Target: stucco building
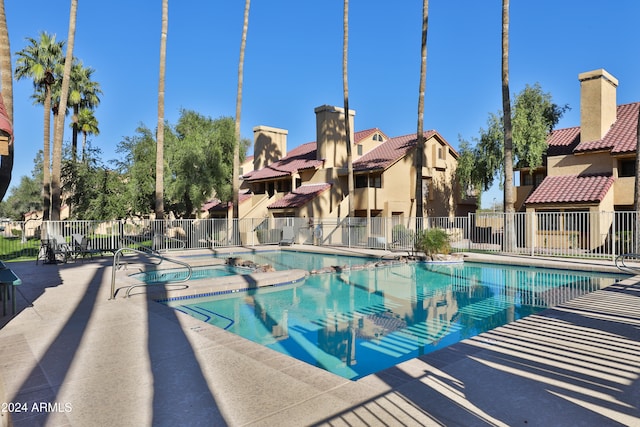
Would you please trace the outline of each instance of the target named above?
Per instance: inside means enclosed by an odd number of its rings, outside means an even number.
[[[639,103],[617,105],[616,98],[618,80],[602,68],[579,74],[581,97],[580,106],[581,126],[555,130],[548,137],[548,149],[543,167],[532,172],[526,169],[520,169],[520,186],[516,188],[517,194],[516,209],[530,213],[546,214],[531,216],[532,220],[551,222],[558,232],[569,232],[576,228],[575,224],[568,223],[569,214],[589,213],[580,228],[589,230],[589,236],[580,236],[590,242],[582,242],[583,246],[594,247],[612,235],[612,216],[600,213],[632,210],[635,178],[635,164]],[[542,229],[541,224],[535,222],[529,230]]]
[[[264,126],[254,127],[253,170],[244,172],[239,209],[240,218],[294,217],[305,218],[343,218],[348,216],[348,197],[353,197],[355,216],[365,218],[390,217],[407,218],[416,216],[415,189],[416,134],[390,138],[378,128],[354,132],[354,110],[349,111],[355,191],[353,195],[348,194],[348,176],[344,108],[324,105],[315,109],[316,121],[316,141],[302,144],[289,151],[287,145],[288,130]],[[475,210],[476,198],[461,198],[455,175],[458,153],[440,134],[433,130],[425,132],[425,148],[423,154],[423,176],[424,216],[454,217]],[[230,217],[231,207],[228,203],[208,206],[210,217]]]

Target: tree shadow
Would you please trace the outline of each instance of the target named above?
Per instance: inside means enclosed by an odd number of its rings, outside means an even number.
[[[199,360],[193,350],[191,343],[184,333],[175,310],[163,306],[147,297],[148,331],[148,352],[153,382],[153,414],[152,425],[165,425],[169,426],[184,425],[186,419],[190,425],[227,425],[205,377]],[[165,285],[162,290],[168,290]]]
[[[174,311],[151,300],[145,306],[146,325],[136,332],[128,332],[131,319],[120,319],[113,315],[123,311],[111,306],[129,303],[123,299],[101,302],[98,298],[106,297],[105,284],[111,272],[105,266],[91,270],[91,276],[77,283],[59,270],[80,267],[75,265],[48,265],[33,269],[31,263],[25,263],[15,271],[29,286],[25,287],[24,298],[35,302],[34,316],[51,316],[51,323],[59,319],[55,302],[60,301],[59,311],[68,307],[69,314],[56,334],[49,339],[46,330],[40,335],[11,335],[11,345],[0,350],[5,365],[11,367],[19,384],[12,384],[13,396],[6,396],[8,402],[23,402],[29,411],[11,414],[13,426],[54,425],[72,425],[76,411],[80,412],[79,419],[86,420],[87,413],[98,424],[109,419],[115,424],[130,411],[140,415],[142,420],[150,411],[152,425],[182,425],[187,418],[190,424],[211,425],[227,425],[221,414],[194,352]],[[38,299],[49,287],[61,285],[66,280],[65,286],[76,287],[80,296],[59,294],[39,303]],[[136,340],[137,336],[143,337],[145,328],[148,339],[146,356],[137,351],[143,343]],[[151,409],[140,404],[146,401],[145,387],[152,387],[153,399]],[[40,349],[37,345],[46,340],[46,348]],[[72,401],[61,401],[63,388],[65,397]],[[130,374],[141,368],[140,376]],[[147,377],[152,379],[151,385],[146,386]],[[21,308],[29,303],[21,299]],[[57,271],[54,279],[51,270]],[[42,274],[49,274],[43,281]],[[149,365],[150,376],[145,369]]]

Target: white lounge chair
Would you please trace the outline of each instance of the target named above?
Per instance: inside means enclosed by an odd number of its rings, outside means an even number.
[[[290,226],[285,226],[283,229],[283,233],[282,238],[279,243],[279,245],[284,246],[289,246],[293,244],[294,243],[295,235],[294,228]]]

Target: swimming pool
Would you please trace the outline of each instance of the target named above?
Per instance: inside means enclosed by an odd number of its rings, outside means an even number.
[[[302,269],[308,271],[319,270],[323,268],[333,266],[350,267],[354,265],[362,265],[371,262],[379,261],[381,258],[351,255],[335,254],[327,254],[301,251],[279,250],[274,251],[268,251],[238,252],[230,254],[219,254],[215,256],[218,258],[224,258],[235,257],[253,262],[259,265],[270,265],[277,270]]]
[[[163,284],[182,280],[186,278],[188,274],[187,270],[181,267],[172,269],[156,270],[133,274],[130,277],[148,284]],[[250,274],[254,269],[224,265],[215,265],[217,266],[196,267],[192,268],[192,274],[190,280],[208,279],[243,274]]]
[[[349,379],[357,379],[415,357],[447,346],[613,283],[629,276],[471,263],[457,265],[430,265],[422,263],[407,264],[390,267],[311,276],[301,285],[287,288],[260,288],[249,291],[189,300],[172,299],[162,302],[197,318],[273,349]]]

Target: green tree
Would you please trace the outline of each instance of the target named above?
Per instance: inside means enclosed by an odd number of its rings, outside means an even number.
[[[33,80],[35,94],[31,97],[38,103],[38,94],[41,90],[45,94],[42,103],[44,107],[43,184],[43,189],[42,193],[43,199],[44,219],[50,219],[51,191],[50,149],[51,129],[51,87],[55,80],[55,70],[57,65],[62,62],[62,53],[65,41],[57,42],[55,35],[50,35],[46,32],[42,32],[39,39],[27,38],[28,45],[17,53],[15,76],[18,80],[26,78]]]
[[[229,117],[212,119],[189,110],[182,110],[178,123],[174,128],[169,125],[165,126],[166,156],[166,185],[165,194],[167,211],[173,211],[178,217],[193,216],[204,202],[213,196],[226,201],[232,197],[232,182],[234,135],[235,131],[234,120]],[[146,127],[142,125],[136,131],[136,135],[124,138],[118,145],[117,151],[122,157],[116,162],[117,170],[127,187],[124,191],[129,202],[131,214],[144,215],[154,210],[155,141],[153,133]],[[239,158],[243,160],[251,141],[241,138]]]
[[[513,127],[513,138],[515,146],[517,162],[518,166],[523,165],[534,170],[542,165],[544,155],[547,149],[546,139],[548,135],[568,108],[568,106],[559,106],[553,103],[549,93],[544,93],[539,83],[536,83],[532,86],[526,85],[524,90],[516,95],[514,102]]]
[[[82,146],[82,161],[85,162],[85,154],[87,142],[87,137],[90,135],[99,135],[98,121],[95,117],[92,110],[85,108],[81,108],[77,114],[77,119],[70,125],[75,129],[80,131],[83,135]],[[72,156],[75,158],[76,147],[72,146]]]
[[[0,215],[6,217],[16,220],[20,220],[24,219],[24,214],[29,212],[42,210],[41,186],[43,170],[43,157],[42,150],[39,150],[34,161],[34,166],[30,177],[26,176],[21,177],[19,185],[10,188],[9,193],[6,199],[0,203]]]
[[[24,220],[24,214],[32,211],[36,211],[40,210],[42,205],[41,192],[41,188],[39,182],[32,178],[25,175],[21,177],[18,187],[12,187],[9,191],[9,196],[2,203],[2,216],[17,220]]]
[[[243,161],[250,142],[242,138],[239,144],[235,144],[235,123],[231,117],[222,117],[214,120],[189,110],[182,110],[178,123],[175,128],[175,134],[171,133],[171,144],[167,146],[167,162],[171,171],[171,177],[167,179],[167,197],[169,207],[177,217],[191,217],[197,214],[197,209],[214,195],[222,200],[228,200],[233,197],[230,179],[233,171],[234,146],[239,145],[239,160]]]
[[[92,80],[92,76],[95,71],[92,67],[84,67],[81,61],[75,60],[72,66],[70,86],[69,99],[69,104],[73,109],[73,113],[71,125],[72,131],[72,159],[75,161],[77,157],[77,145],[78,133],[82,131],[79,116],[81,111],[87,111],[91,112],[99,105],[102,92],[99,83]]]
[[[514,105],[512,109],[514,165],[523,168],[528,168],[532,171],[541,166],[544,153],[547,149],[546,139],[569,106],[559,106],[552,101],[551,94],[544,92],[538,83],[532,86],[527,85],[524,90],[515,96]],[[489,114],[486,129],[480,129],[474,149],[468,141],[461,139],[460,144],[460,156],[457,172],[462,188],[472,186],[486,191],[492,186],[496,177],[500,177],[501,182],[504,171],[504,134],[503,115],[499,112]]]
[[[104,220],[120,218],[126,216],[129,206],[128,200],[124,197],[126,190],[126,182],[118,174],[104,166],[100,160],[100,150],[92,148],[90,142],[85,148],[85,158],[83,162],[73,161],[72,147],[67,151],[67,155],[62,167],[62,178],[64,193],[67,197],[65,201],[71,208],[71,219],[91,219]]]
[[[61,206],[61,179],[62,157],[62,148],[64,129],[64,122],[70,84],[71,68],[73,61],[73,56],[78,0],[71,0],[69,24],[67,47],[63,74],[59,108],[59,112],[54,128],[53,152],[52,161],[51,186],[51,220],[60,220]]]
[[[137,134],[130,137],[126,137],[118,144],[117,152],[124,156],[121,160],[116,161],[117,168],[122,178],[127,184],[125,192],[129,202],[129,209],[130,215],[144,215],[155,210],[155,205],[156,143],[153,131],[141,124],[136,130]]]
[[[424,214],[422,176],[423,160],[425,146],[424,127],[424,101],[426,84],[427,48],[428,16],[428,0],[423,0],[422,30],[421,43],[421,60],[419,89],[417,131],[417,143],[415,157],[416,176],[415,189],[416,208],[417,228],[421,229],[423,225],[421,220]]]
[[[0,0],[0,79],[2,100],[6,110],[9,123],[13,128],[13,80],[10,49],[10,44],[4,4],[4,0]],[[14,136],[12,132],[9,138],[8,155],[2,157],[0,165],[0,200],[3,199],[10,185],[13,166],[14,154]]]

